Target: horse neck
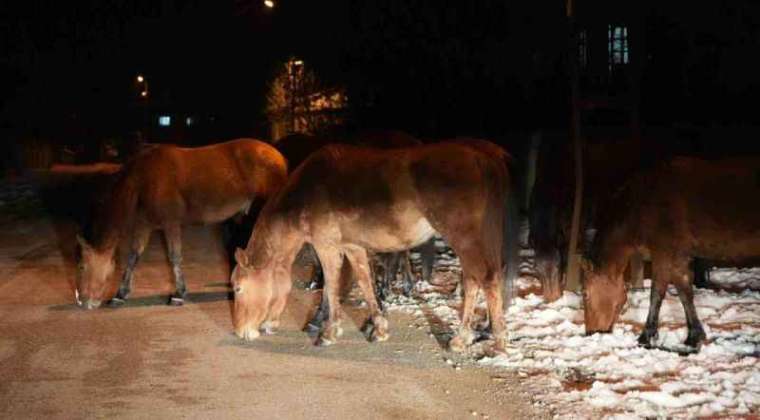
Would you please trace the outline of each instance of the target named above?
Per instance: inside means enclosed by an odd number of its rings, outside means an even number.
[[[631,256],[636,249],[636,234],[631,223],[622,223],[611,228],[600,240],[599,248],[597,252],[597,262],[602,270],[606,271],[611,274],[621,274],[625,269]]]
[[[88,239],[93,247],[101,251],[113,252],[118,245],[121,236],[133,219],[137,204],[138,188],[134,174],[126,173],[116,184],[112,192],[98,210],[91,228],[91,233]]]
[[[283,264],[289,267],[304,244],[304,236],[302,231],[283,216],[263,212],[256,224],[248,246],[247,251],[252,260],[254,267],[261,267],[273,263]]]

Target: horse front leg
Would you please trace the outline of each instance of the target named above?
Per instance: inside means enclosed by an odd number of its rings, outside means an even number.
[[[333,345],[342,334],[342,329],[340,325],[342,321],[342,309],[340,303],[340,281],[341,265],[343,260],[343,256],[338,250],[331,246],[315,246],[316,251],[321,263],[324,276],[324,285],[322,298],[328,310],[327,322],[323,324],[322,329],[315,344],[322,346]]]
[[[369,341],[385,341],[389,338],[388,331],[388,322],[384,316],[375,294],[374,285],[370,269],[369,258],[365,249],[357,247],[348,249],[346,255],[353,269],[357,282],[361,289],[368,306],[369,312],[369,318],[365,329],[368,334]]]
[[[126,269],[123,276],[117,293],[107,304],[111,307],[119,307],[124,305],[131,291],[134,272],[142,254],[149,240],[152,229],[146,224],[139,224],[135,229],[133,235]]]
[[[643,330],[638,339],[639,344],[647,348],[651,348],[652,342],[658,335],[659,312],[668,287],[668,280],[671,274],[669,268],[669,262],[666,257],[658,257],[653,254],[653,276],[650,297],[650,304],[646,322]]]
[[[175,282],[175,292],[170,298],[168,304],[174,306],[183,306],[186,293],[186,285],[181,266],[182,262],[181,227],[178,223],[164,227],[164,233],[167,243],[169,260],[171,264]]]

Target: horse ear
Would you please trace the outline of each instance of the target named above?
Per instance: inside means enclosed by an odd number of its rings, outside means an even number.
[[[83,252],[88,252],[92,251],[92,247],[81,235],[77,234],[76,237],[77,241],[81,248]]]
[[[242,267],[243,268],[248,268],[250,267],[249,260],[247,253],[242,249],[238,247],[237,247],[235,251],[235,259],[238,265]]]

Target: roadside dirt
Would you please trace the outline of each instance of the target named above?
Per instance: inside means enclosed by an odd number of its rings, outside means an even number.
[[[368,343],[358,330],[366,314],[361,307],[346,307],[350,318],[341,342],[329,348],[313,347],[311,338],[300,330],[315,305],[315,294],[295,288],[283,317],[284,325],[277,335],[264,337],[252,344],[244,344],[231,333],[227,262],[216,227],[194,226],[184,229],[185,272],[190,296],[184,307],[167,307],[164,301],[173,288],[162,240],[155,234],[136,274],[134,292],[128,305],[120,309],[80,310],[73,305],[73,263],[74,226],[39,218],[31,220],[5,220],[0,223],[0,391],[0,418],[263,418],[354,419],[546,418],[551,416],[531,403],[531,396],[521,391],[518,376],[484,369],[465,363],[457,370],[443,360],[451,357],[426,330],[410,327],[411,317],[391,312],[391,339],[384,343]]]

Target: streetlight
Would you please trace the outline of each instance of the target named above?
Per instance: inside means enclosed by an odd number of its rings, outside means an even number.
[[[264,5],[268,8],[274,8],[275,4],[273,0],[264,0]]]
[[[140,91],[140,97],[145,98],[147,98],[149,91],[149,87],[148,83],[146,79],[142,74],[138,74],[136,77],[136,82],[137,80],[138,85],[142,85]]]

